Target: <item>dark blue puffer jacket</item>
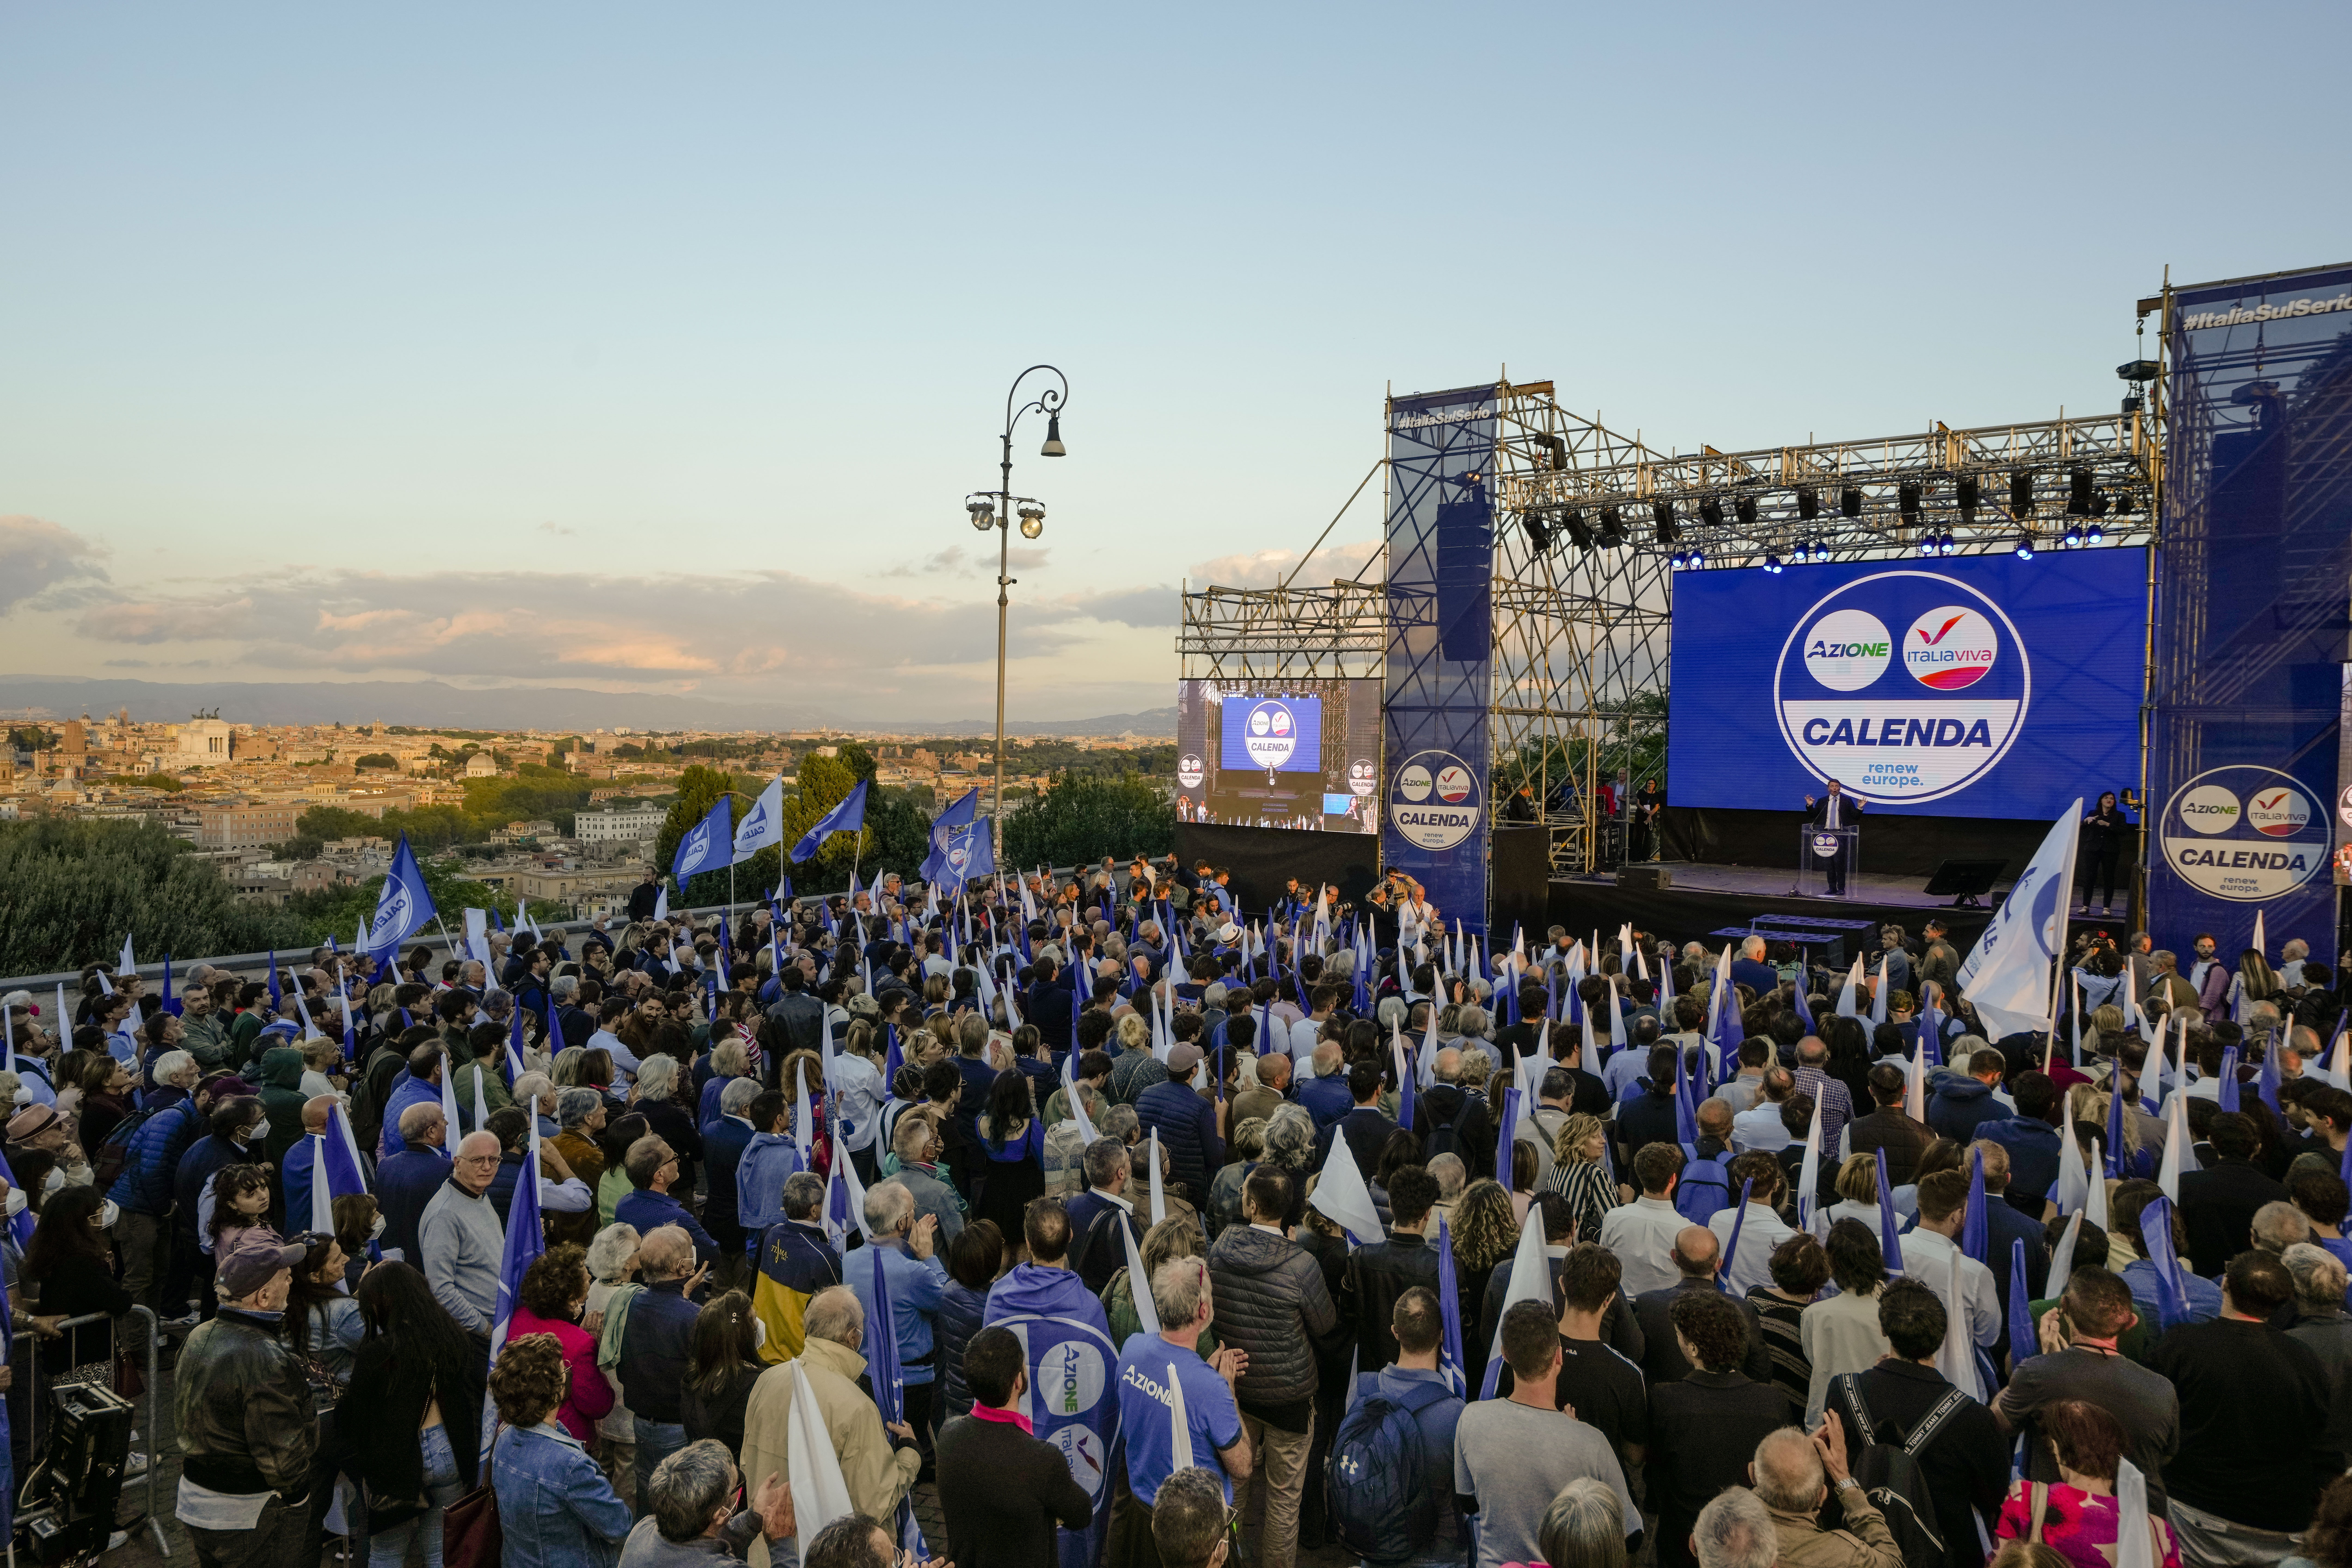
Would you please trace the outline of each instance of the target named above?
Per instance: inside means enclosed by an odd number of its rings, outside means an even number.
[[[1206,1204],[1212,1177],[1224,1164],[1224,1141],[1217,1134],[1214,1108],[1189,1084],[1171,1080],[1151,1086],[1135,1102],[1138,1118],[1147,1134],[1155,1129],[1169,1156],[1171,1179],[1183,1184],[1196,1207]],[[1132,1182],[1138,1191],[1148,1190],[1149,1168]]]
[[[161,1218],[171,1211],[176,1171],[183,1155],[207,1124],[192,1101],[184,1099],[150,1116],[130,1137],[121,1172],[107,1196],[123,1211]]]
[[[963,1377],[964,1352],[971,1339],[982,1329],[988,1294],[986,1288],[976,1290],[952,1279],[946,1287],[936,1315],[934,1327],[936,1355],[946,1402],[941,1420],[968,1414],[974,1399]]]

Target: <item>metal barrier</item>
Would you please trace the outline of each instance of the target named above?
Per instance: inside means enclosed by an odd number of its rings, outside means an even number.
[[[160,1374],[158,1350],[161,1329],[154,1310],[134,1303],[125,1319],[143,1320],[145,1333],[144,1445],[147,1527],[152,1531],[159,1554],[168,1558],[171,1552],[158,1510],[157,1492],[160,1468],[158,1410]],[[29,1376],[28,1412],[32,1426],[31,1451],[37,1459],[45,1451],[47,1410],[41,1396],[41,1344],[48,1342],[23,1334],[17,1342],[32,1348],[27,1359]],[[95,1324],[114,1322],[110,1314],[96,1313],[62,1321],[57,1326],[60,1332]],[[112,1372],[122,1347],[119,1344],[104,1364],[107,1386],[112,1387]],[[88,1383],[94,1377],[57,1378],[53,1383]]]

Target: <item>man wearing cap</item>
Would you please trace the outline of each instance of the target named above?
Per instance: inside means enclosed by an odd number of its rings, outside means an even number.
[[[1198,1046],[1187,1040],[1171,1047],[1167,1064],[1169,1079],[1144,1090],[1134,1105],[1146,1133],[1155,1130],[1169,1155],[1174,1180],[1183,1184],[1195,1203],[1205,1201],[1211,1176],[1224,1165],[1224,1142],[1218,1132],[1215,1108],[1200,1095],[1194,1084],[1203,1055]]]
[[[72,1138],[72,1127],[53,1106],[37,1104],[26,1108],[8,1119],[5,1132],[9,1156],[13,1166],[19,1150],[37,1150],[52,1154],[57,1167],[68,1183],[87,1183],[91,1177],[83,1152]]]
[[[478,1353],[486,1359],[495,1313],[504,1232],[488,1193],[500,1164],[501,1150],[496,1135],[483,1131],[467,1135],[458,1145],[446,1182],[426,1205],[417,1229],[425,1278],[435,1296],[476,1342]]]
[[[310,1392],[300,1361],[280,1343],[280,1320],[289,1294],[292,1268],[307,1253],[307,1242],[284,1243],[265,1228],[245,1232],[217,1260],[218,1314],[191,1332],[177,1361],[173,1421],[184,1458],[174,1512],[194,1541],[197,1563],[204,1568],[288,1568],[316,1556],[308,1541],[308,1489],[318,1430]]]

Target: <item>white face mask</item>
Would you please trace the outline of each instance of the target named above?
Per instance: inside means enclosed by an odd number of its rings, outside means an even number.
[[[110,1199],[103,1202],[98,1219],[99,1228],[105,1229],[111,1228],[117,1221],[120,1213],[119,1206]]]
[[[66,1179],[61,1170],[53,1166],[45,1178],[44,1186],[45,1194],[53,1194],[61,1189],[66,1184]]]
[[[372,1239],[379,1239],[387,1228],[386,1217],[380,1213],[373,1219],[370,1235]]]
[[[244,1136],[244,1142],[249,1143],[264,1141],[270,1131],[270,1124],[266,1116],[253,1126]]]
[[[26,1211],[28,1202],[27,1195],[21,1187],[10,1187],[4,1205],[0,1205],[0,1208],[4,1208],[5,1215],[11,1218]]]
[[[753,1330],[754,1350],[764,1346],[767,1339],[767,1331],[764,1321],[755,1317]]]

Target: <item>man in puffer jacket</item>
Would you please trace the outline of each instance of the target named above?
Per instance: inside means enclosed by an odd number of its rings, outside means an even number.
[[[1169,1153],[1173,1179],[1182,1184],[1196,1206],[1206,1203],[1211,1179],[1225,1162],[1224,1142],[1217,1132],[1215,1110],[1193,1085],[1203,1056],[1197,1046],[1185,1041],[1173,1047],[1167,1061],[1168,1079],[1143,1091],[1134,1103],[1139,1121],[1146,1132],[1155,1130]]]
[[[1339,1319],[1317,1261],[1287,1237],[1281,1222],[1290,1206],[1291,1177],[1277,1166],[1261,1163],[1244,1183],[1243,1211],[1246,1225],[1226,1227],[1212,1247],[1209,1259],[1219,1342],[1244,1352],[1248,1360],[1234,1388],[1247,1442],[1261,1458],[1250,1484],[1265,1486],[1263,1568],[1294,1568],[1301,1499],[1311,1440],[1318,1377],[1317,1341],[1333,1331]],[[1235,1508],[1246,1508],[1246,1497],[1235,1496]]]
[[[123,1258],[123,1285],[136,1303],[157,1311],[159,1319],[175,1319],[185,1310],[185,1301],[161,1302],[161,1286],[169,1269],[174,1179],[182,1156],[206,1128],[210,1095],[177,1100],[152,1115],[128,1136],[121,1172],[106,1195],[119,1210],[113,1236]]]

